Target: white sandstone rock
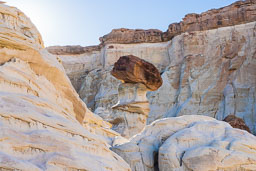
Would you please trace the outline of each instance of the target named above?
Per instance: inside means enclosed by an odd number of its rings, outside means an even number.
[[[147,94],[150,104],[150,111],[148,119],[148,124],[159,118],[174,116],[178,116],[190,114],[206,115],[222,120],[228,115],[233,114],[243,119],[253,133],[256,134],[256,112],[255,100],[256,94],[256,77],[256,60],[255,56],[256,48],[255,29],[256,22],[252,22],[244,24],[203,31],[198,31],[182,34],[174,37],[171,41],[162,43],[122,44],[109,44],[102,48],[100,57],[101,65],[96,67],[91,71],[85,70],[90,73],[80,77],[84,82],[80,88],[79,95],[93,110],[99,107],[109,108],[114,104],[117,99],[117,90],[120,82],[110,76],[110,72],[113,64],[117,61],[120,56],[129,54],[137,56],[153,64],[162,72],[163,84],[158,90]],[[77,58],[67,55],[66,58],[74,60]],[[70,80],[74,79],[71,75]],[[102,74],[107,77],[101,77]]]
[[[39,33],[31,22],[22,12],[15,8],[0,4],[0,93],[0,170],[94,170],[131,170],[126,162],[116,154],[109,150],[109,143],[112,143],[112,139],[120,134],[110,130],[110,124],[104,121],[98,116],[94,115],[79,98],[66,75],[63,67],[56,58],[43,49],[43,43]]]
[[[130,139],[130,142],[113,147],[113,150],[127,161],[133,170],[152,170],[157,169],[165,171],[169,170],[182,171],[186,171],[193,170],[197,171],[218,170],[242,170],[246,169],[250,170],[254,170],[256,166],[256,137],[246,131],[233,128],[227,123],[222,121],[218,121],[210,117],[194,115],[189,115],[187,116],[175,117],[158,120],[153,122],[149,125],[139,134]]]

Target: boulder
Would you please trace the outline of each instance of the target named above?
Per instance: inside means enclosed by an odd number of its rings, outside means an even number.
[[[118,79],[126,83],[141,83],[145,85],[149,90],[154,91],[158,89],[162,84],[162,79],[160,74],[156,67],[152,64],[144,60],[132,55],[127,55],[129,56],[124,56],[120,57],[118,61],[114,64],[114,68],[111,72],[112,75]]]
[[[223,121],[224,121],[228,123],[234,128],[236,128],[248,131],[250,134],[250,130],[249,127],[245,124],[244,120],[240,118],[235,116],[236,115],[227,115],[229,116],[225,117]]]
[[[175,117],[157,120],[149,125],[147,125],[143,131],[130,139],[130,142],[123,143],[115,146],[111,149],[114,151],[126,160],[133,170],[143,170],[152,171],[156,170],[165,171],[186,171],[191,170],[200,171],[235,170],[239,171],[256,169],[256,137],[246,131],[232,128],[228,123],[216,120],[210,117],[194,115],[187,116]]]

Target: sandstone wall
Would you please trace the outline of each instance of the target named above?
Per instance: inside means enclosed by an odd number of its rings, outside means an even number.
[[[245,1],[240,1],[223,8],[210,10],[201,14],[192,14],[186,15],[182,22],[179,23],[179,30],[172,29],[176,24],[171,24],[168,31],[164,33],[156,30],[141,30],[115,29],[109,34],[101,38],[101,50],[94,56],[90,56],[88,52],[81,54],[78,59],[76,54],[58,56],[62,59],[65,68],[74,86],[85,103],[93,110],[102,107],[107,109],[117,102],[117,87],[121,83],[109,74],[114,64],[122,55],[135,55],[154,64],[160,70],[163,81],[163,85],[156,91],[147,93],[150,103],[150,111],[148,123],[160,118],[165,117],[195,114],[211,116],[221,120],[231,113],[243,118],[253,133],[256,133],[255,92],[256,78],[255,53],[256,18],[255,20],[256,0],[247,0]],[[81,69],[77,66],[81,65],[80,58],[84,60],[85,56],[91,58],[87,61],[94,61],[94,63],[86,65]],[[162,34],[161,42],[159,37]]]
[[[255,45],[255,21],[251,23],[205,31],[201,31],[185,33],[175,37],[170,41],[162,43],[117,45],[113,44],[109,45],[115,47],[112,49],[104,48],[104,55],[101,57],[106,57],[105,62],[105,66],[97,67],[86,76],[79,92],[80,96],[93,110],[99,107],[109,108],[117,102],[117,88],[120,82],[114,78],[109,73],[114,62],[123,54],[133,54],[151,62],[162,71],[163,84],[158,91],[148,93],[151,109],[148,121],[149,123],[159,118],[170,116],[177,116],[187,114],[196,114],[212,116],[221,120],[225,118],[228,114],[235,114],[244,119],[252,131],[255,132],[255,84],[256,86]],[[66,58],[72,58],[72,56],[66,56]]]

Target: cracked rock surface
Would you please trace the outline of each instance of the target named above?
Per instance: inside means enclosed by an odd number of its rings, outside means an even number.
[[[184,116],[161,119],[156,121],[145,127],[145,129],[139,134],[130,139],[130,141],[113,147],[112,150],[124,158],[130,165],[133,170],[143,170],[152,171],[156,170],[165,171],[207,171],[213,170],[224,171],[235,170],[239,171],[246,170],[256,170],[256,137],[246,131],[233,128],[227,123],[222,121],[218,121],[210,117],[194,115]]]

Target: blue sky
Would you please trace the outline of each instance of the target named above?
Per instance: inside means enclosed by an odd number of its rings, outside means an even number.
[[[180,21],[187,13],[200,13],[213,8],[219,8],[235,2],[235,0],[3,0],[9,5],[17,7],[25,13],[32,21],[35,24],[42,35],[45,45],[45,46],[56,45],[83,45],[81,46],[95,45],[99,43],[99,37],[100,37],[108,33],[115,28],[130,28],[134,29],[139,28],[144,29],[148,29],[152,28],[166,31],[169,24]]]

